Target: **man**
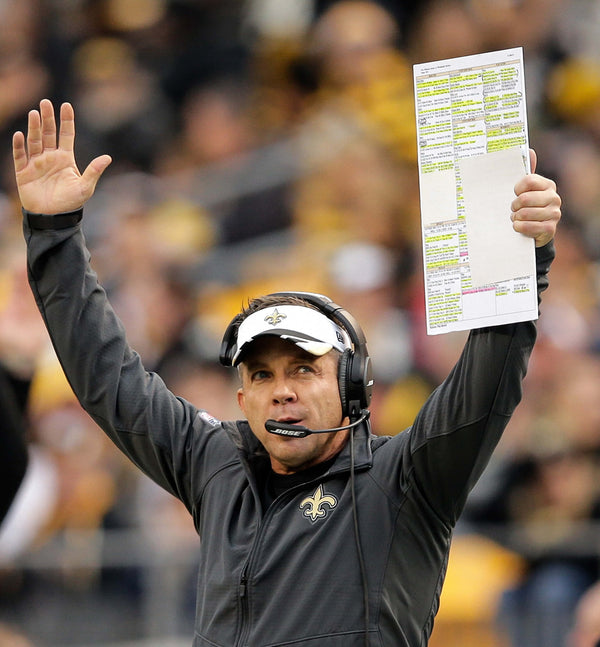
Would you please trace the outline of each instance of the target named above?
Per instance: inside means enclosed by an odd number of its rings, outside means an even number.
[[[91,268],[80,229],[82,209],[111,158],[100,155],[80,175],[73,157],[74,113],[70,104],[62,104],[58,142],[53,106],[45,99],[29,116],[27,137],[16,132],[12,152],[23,211],[30,283],[66,374],[83,406],[112,439],[143,471],[183,501],[192,515],[200,537],[195,647],[291,645],[295,647],[423,646],[431,633],[445,571],[452,532],[468,493],[485,466],[521,394],[521,383],[535,338],[535,324],[531,322],[473,331],[454,370],[423,407],[410,429],[391,438],[372,436],[367,422],[370,387],[369,360],[362,332],[349,314],[319,295],[274,295],[255,302],[229,325],[223,340],[222,362],[239,367],[242,384],[237,397],[247,420],[224,423],[172,395],[156,375],[147,373],[126,341],[125,334]],[[516,230],[536,239],[539,289],[544,289],[553,252],[552,241],[560,215],[560,200],[553,181],[531,173],[516,185],[511,217]]]

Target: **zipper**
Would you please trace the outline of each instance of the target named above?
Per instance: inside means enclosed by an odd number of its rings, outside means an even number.
[[[261,542],[263,531],[266,525],[264,520],[269,516],[269,511],[275,507],[273,502],[263,517],[258,526],[256,536],[250,551],[241,572],[238,588],[238,597],[240,604],[240,610],[241,614],[239,634],[235,644],[238,647],[248,647],[246,641],[250,632],[249,611],[249,594],[248,589],[251,567]],[[284,498],[285,494],[280,496]]]
[[[248,620],[249,612],[249,605],[247,592],[248,584],[247,568],[248,563],[247,561],[241,573],[238,589],[238,597],[241,607],[240,627],[238,637],[235,644],[240,646],[244,645],[245,642],[250,629]]]
[[[268,525],[266,522],[273,514],[275,509],[279,509],[279,504],[290,495],[289,489],[274,500],[264,514],[258,525],[255,539],[241,572],[238,588],[238,597],[240,604],[240,610],[241,614],[239,634],[235,643],[236,647],[247,647],[246,641],[250,631],[249,614],[249,596],[248,591],[249,573],[255,556],[262,541],[263,530]]]
[[[262,541],[263,529],[268,526],[267,522],[286,500],[294,497],[297,491],[307,486],[327,480],[331,477],[347,470],[343,468],[337,470],[309,480],[294,486],[278,496],[271,504],[264,514],[258,525],[255,539],[249,553],[241,572],[238,588],[238,597],[240,604],[241,617],[240,622],[240,627],[237,640],[235,642],[235,647],[248,647],[246,641],[250,632],[249,615],[249,599],[248,586],[251,568],[253,564],[255,556]]]

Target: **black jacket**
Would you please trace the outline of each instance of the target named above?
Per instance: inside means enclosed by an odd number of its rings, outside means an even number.
[[[262,509],[258,482],[267,465],[267,456],[245,421],[222,422],[170,393],[157,375],[145,371],[138,355],[128,346],[124,333],[92,271],[78,224],[58,230],[32,230],[25,221],[30,282],[65,372],[83,406],[112,439],[146,474],[183,501],[192,515],[200,538],[195,647],[262,647],[287,645],[297,647],[348,647],[364,645],[363,585],[354,533],[349,443],[324,476],[297,486],[279,496],[266,511]],[[486,464],[521,395],[521,383],[536,335],[533,322],[472,331],[459,361],[445,382],[431,395],[410,429],[391,438],[372,436],[366,423],[355,431],[355,488],[359,535],[367,572],[370,646],[396,647],[425,645],[431,632],[446,568],[452,532],[468,494]],[[551,245],[538,251],[539,286],[543,289],[553,253]]]

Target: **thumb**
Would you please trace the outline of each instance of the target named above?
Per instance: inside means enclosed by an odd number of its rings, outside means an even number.
[[[535,151],[535,150],[530,148],[529,150],[530,166],[531,173],[535,173],[535,172],[537,165],[537,155]]]
[[[88,190],[87,191],[88,197],[92,195],[95,189],[97,183],[101,176],[112,161],[112,158],[108,155],[101,155],[91,161],[81,176],[84,183]]]

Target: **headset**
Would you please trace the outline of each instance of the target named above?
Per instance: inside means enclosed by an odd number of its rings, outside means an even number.
[[[340,358],[338,369],[338,381],[343,417],[348,416],[351,422],[364,415],[364,410],[368,409],[372,396],[373,381],[371,360],[367,349],[366,338],[362,329],[355,318],[348,312],[325,295],[309,292],[289,292],[285,291],[272,293],[266,296],[273,297],[295,297],[303,300],[315,307],[323,314],[339,325],[347,332],[353,347],[344,351]],[[241,315],[236,315],[225,331],[221,345],[220,362],[225,366],[232,366],[237,343],[237,330],[242,320]]]

